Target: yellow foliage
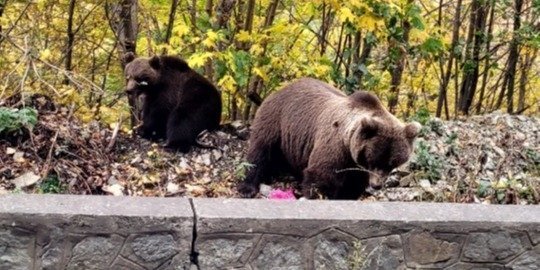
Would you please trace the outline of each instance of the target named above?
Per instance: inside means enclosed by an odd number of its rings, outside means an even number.
[[[196,68],[204,66],[207,60],[213,56],[213,54],[209,52],[205,52],[201,53],[197,53],[192,55],[191,56],[187,61],[190,67]]]
[[[247,42],[251,40],[251,34],[248,32],[244,30],[241,30],[236,36],[236,40],[240,42]]]
[[[358,28],[360,29],[364,29],[371,32],[380,31],[384,30],[385,25],[383,19],[377,17],[372,14],[368,13],[361,16],[357,19]]]
[[[262,54],[264,50],[262,46],[258,44],[254,44],[250,49],[250,53],[252,53],[252,54],[257,56]]]
[[[414,28],[410,30],[409,37],[410,42],[412,45],[416,45],[424,43],[430,36],[425,30],[419,30],[415,28]]]
[[[232,93],[234,93],[236,89],[236,83],[235,79],[231,76],[230,75],[226,75],[221,79],[220,79],[217,85],[221,88],[228,91]]]
[[[261,68],[257,67],[253,69],[254,74],[258,75],[260,77],[265,81],[268,81],[268,77],[267,75]]]
[[[176,25],[173,29],[173,37],[175,37],[180,38],[189,33],[190,33],[190,27],[186,25],[182,24],[178,24],[180,25]]]
[[[51,56],[51,53],[50,49],[46,49],[40,52],[40,56],[39,56],[41,60],[46,61],[48,61],[49,60]]]
[[[341,22],[354,22],[356,17],[348,7],[342,7],[339,11],[339,15],[338,13]]]

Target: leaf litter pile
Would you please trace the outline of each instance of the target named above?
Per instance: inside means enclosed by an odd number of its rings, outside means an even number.
[[[44,98],[31,103],[38,111],[37,123],[32,128],[13,133],[0,132],[0,194],[11,193],[41,193],[104,194],[120,196],[178,196],[201,197],[238,197],[235,187],[251,165],[245,162],[249,128],[239,122],[227,123],[220,131],[204,134],[200,140],[204,143],[216,147],[212,149],[195,148],[188,154],[170,153],[163,150],[162,143],[153,143],[101,125],[97,122],[83,124],[74,117],[71,108],[53,106],[51,102]],[[364,195],[360,200],[375,201],[438,201],[470,203],[535,204],[540,203],[540,122],[539,118],[492,113],[488,115],[471,117],[462,121],[445,121],[427,117],[415,119],[423,124],[421,134],[415,144],[415,152],[410,161],[394,171],[387,180],[384,189]],[[291,188],[298,197],[298,185],[291,181],[279,181],[271,186],[262,185],[259,197],[269,197],[273,191],[287,191]]]

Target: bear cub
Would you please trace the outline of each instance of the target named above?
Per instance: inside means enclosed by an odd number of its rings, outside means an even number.
[[[331,199],[358,199],[368,186],[377,189],[381,188],[386,177],[392,170],[409,160],[413,147],[413,142],[419,131],[419,123],[404,124],[385,109],[377,97],[368,92],[358,91],[348,97],[337,89],[323,82],[313,79],[305,78],[296,81],[268,97],[262,104],[256,114],[249,143],[247,161],[254,165],[248,172],[244,181],[237,189],[243,197],[254,197],[258,192],[260,183],[264,182],[269,183],[271,178],[280,168],[286,168],[301,184],[303,196],[307,198],[316,198],[316,189]]]
[[[124,55],[126,64],[125,68],[126,84],[126,91],[128,95],[143,96],[142,113],[142,124],[136,131],[142,138],[153,140],[166,139],[166,149],[188,152],[193,145],[198,145],[197,138],[200,133],[205,130],[210,131],[218,129],[220,124],[222,107],[220,93],[207,79],[190,68],[187,63],[178,57],[170,56],[155,56],[151,58],[137,58],[131,53]]]

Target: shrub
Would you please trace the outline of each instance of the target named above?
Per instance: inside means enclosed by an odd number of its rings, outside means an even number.
[[[38,114],[36,110],[32,108],[13,109],[5,107],[0,107],[0,135],[13,134],[22,133],[24,129],[28,130],[32,130],[37,123]]]
[[[415,152],[415,156],[410,165],[411,169],[420,171],[424,174],[422,176],[433,182],[437,181],[441,178],[442,162],[437,156],[432,154],[429,150],[429,145],[424,141],[419,141],[416,147]]]

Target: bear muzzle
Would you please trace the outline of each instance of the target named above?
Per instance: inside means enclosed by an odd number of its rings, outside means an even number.
[[[383,187],[386,177],[387,179],[388,174],[382,171],[378,170],[374,171],[370,171],[369,174],[369,187],[370,187],[375,190],[379,190]]]

